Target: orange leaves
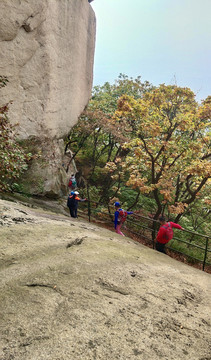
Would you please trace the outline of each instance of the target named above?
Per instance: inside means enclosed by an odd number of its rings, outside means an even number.
[[[206,159],[208,151],[208,146],[210,138],[207,126],[208,121],[201,121],[200,117],[208,119],[211,100],[203,103],[201,107],[197,105],[192,91],[187,88],[182,88],[175,86],[167,86],[163,84],[159,87],[149,92],[144,94],[142,99],[135,100],[128,96],[122,96],[118,103],[118,110],[114,116],[129,121],[133,120],[136,125],[137,131],[132,135],[134,136],[125,143],[125,148],[130,150],[125,162],[127,165],[127,172],[131,174],[129,179],[127,185],[135,188],[139,188],[142,193],[153,193],[156,197],[156,202],[169,205],[170,211],[176,214],[183,213],[186,207],[185,202],[186,197],[192,201],[197,198],[198,191],[197,190],[201,183],[204,184],[203,179],[210,176],[210,162]],[[191,175],[191,181],[186,181]]]
[[[123,96],[118,100],[117,105],[119,112],[128,112],[132,111],[132,105],[131,107],[130,102],[131,98],[125,95]]]
[[[107,162],[106,166],[105,164],[105,169],[109,171],[111,173],[112,173],[117,169],[117,165],[113,162]]]
[[[211,175],[211,165],[210,161],[206,160],[207,161],[203,161],[199,159],[197,160],[195,160],[189,167],[188,165],[187,171],[192,175],[199,176],[210,177]]]
[[[160,194],[162,194],[164,198],[164,200],[171,202],[173,199],[172,194],[170,190],[171,189],[166,188],[165,190],[160,190]]]
[[[138,176],[137,177],[138,173],[132,173],[130,176],[130,177],[127,183],[128,186],[132,185],[132,187],[140,187],[144,186],[147,180],[146,178],[140,178],[142,177]]]
[[[184,213],[185,209],[189,206],[185,203],[178,202],[173,205],[168,206],[169,212],[173,214],[180,214]]]
[[[198,114],[199,118],[205,120],[210,120],[211,118],[211,96],[208,96],[206,100],[204,101],[199,109]]]
[[[204,201],[205,205],[210,206],[211,206],[211,199],[204,199]]]
[[[135,156],[137,157],[141,157],[142,153],[142,149],[140,148],[136,148],[134,151]]]
[[[102,171],[113,183],[112,191],[117,192],[116,186],[121,181],[133,188],[138,188],[141,192],[153,197],[159,209],[165,206],[169,206],[170,211],[179,214],[185,210],[185,201],[189,204],[197,199],[198,193],[203,194],[202,189],[210,173],[209,151],[210,133],[209,129],[211,97],[207,99],[200,105],[196,103],[194,94],[190,89],[173,86],[163,84],[156,88],[150,88],[144,90],[143,84],[131,81],[124,77],[114,85],[106,84],[102,87],[96,88],[92,99],[80,125],[82,130],[87,127],[91,139],[93,136],[97,152],[103,151],[99,168],[101,168],[104,161],[109,161]],[[88,147],[92,143],[89,138]],[[107,148],[110,152],[108,157]]]

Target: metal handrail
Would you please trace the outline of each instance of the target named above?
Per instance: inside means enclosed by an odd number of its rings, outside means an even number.
[[[137,217],[145,219],[149,221],[149,220],[153,222],[155,222],[159,224],[159,221],[158,220],[154,220],[153,218],[138,214],[134,213],[134,216]],[[198,233],[191,230],[185,229],[183,230],[186,232],[197,236],[201,236],[206,238],[210,238],[210,236],[203,234]],[[105,207],[105,204],[90,200],[90,203],[101,205],[104,205]]]
[[[210,237],[207,235],[202,234],[186,229],[182,231],[193,235],[194,235],[198,237],[202,237],[206,239],[205,247],[202,247],[192,242],[189,242],[185,240],[174,237],[173,241],[174,240],[175,240],[179,242],[184,243],[192,247],[194,247],[204,251],[204,259],[202,260],[195,257],[191,255],[178,250],[169,246],[167,246],[167,248],[173,251],[177,252],[195,260],[202,263],[203,265],[203,272],[204,270],[206,265],[211,265],[210,263],[206,261],[207,257],[207,254],[211,252],[211,250],[208,246],[209,241]],[[151,232],[155,231],[155,235],[158,231],[159,230],[155,230],[145,225],[140,224],[140,222],[134,222],[135,219],[139,218],[158,223],[160,222],[151,218],[141,215],[134,213],[134,218],[127,218],[128,223],[132,223],[136,225],[138,225],[142,228]],[[91,220],[91,212],[94,210],[95,215],[96,213],[95,209],[91,209],[91,204],[94,204],[99,205],[100,203],[89,200],[88,209],[88,217],[90,222]],[[154,241],[148,237],[143,234],[141,234],[131,229],[126,229],[130,232],[137,235],[150,241],[150,243],[153,244],[153,248],[154,246]],[[111,214],[109,212],[101,211],[100,213],[107,216],[111,217]],[[101,203],[101,206],[102,204],[105,208],[105,204]],[[80,210],[79,213],[81,212]]]

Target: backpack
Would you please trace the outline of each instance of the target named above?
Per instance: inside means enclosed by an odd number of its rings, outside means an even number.
[[[76,200],[74,195],[70,196],[68,196],[67,205],[67,207],[71,208],[75,208],[77,203],[77,200]]]
[[[68,185],[68,187],[71,187],[72,185],[72,180],[70,178]]]
[[[173,237],[173,231],[169,222],[167,224],[168,226],[163,225],[163,229],[164,227],[166,231],[165,230],[165,235],[164,235],[166,240],[167,240],[168,243]]]
[[[75,186],[77,185],[75,178],[73,181],[72,179],[72,185]]]
[[[124,223],[127,217],[127,211],[126,211],[122,209],[118,211],[120,212],[119,213],[118,220],[119,222]]]
[[[71,205],[71,200],[70,196],[68,196],[67,203],[67,207],[70,207]]]

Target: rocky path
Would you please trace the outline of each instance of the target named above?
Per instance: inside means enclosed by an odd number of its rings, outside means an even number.
[[[22,205],[0,200],[0,360],[7,360],[83,360],[116,360],[145,359],[155,360],[159,359],[170,360],[211,360],[211,350],[210,333],[211,327],[211,279],[210,275],[176,261],[166,256],[107,230],[85,222],[37,209],[32,209]]]

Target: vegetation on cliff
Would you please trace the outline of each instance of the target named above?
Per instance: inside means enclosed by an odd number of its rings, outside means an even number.
[[[26,153],[25,149],[18,143],[17,138],[14,131],[14,127],[9,122],[7,114],[8,114],[9,104],[4,104],[6,105],[0,107],[0,191],[8,191],[12,190],[15,186],[15,182],[20,176],[23,171],[27,169],[28,165],[27,164],[31,157],[31,153]],[[6,85],[8,81],[6,77],[0,75],[0,89]]]

